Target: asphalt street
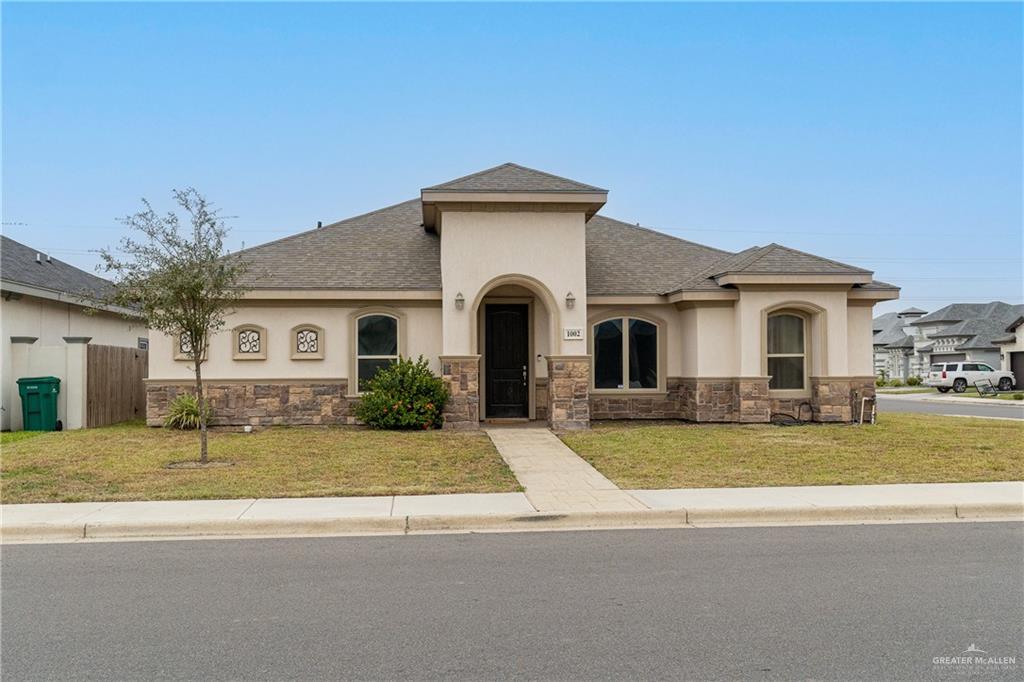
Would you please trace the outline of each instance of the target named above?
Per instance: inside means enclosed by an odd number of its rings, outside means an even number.
[[[944,404],[929,400],[896,398],[879,395],[877,399],[879,412],[903,412],[957,416],[962,415],[980,417],[987,417],[1024,419],[1024,405],[1008,403],[1004,406],[985,403],[975,405],[964,402],[959,402]]]
[[[1021,523],[944,524],[741,528],[298,539],[134,542],[4,546],[2,557],[2,668],[4,680],[89,679],[532,679],[894,679],[950,678],[1020,679],[1024,670],[1024,535]],[[950,663],[972,647],[1003,663]]]

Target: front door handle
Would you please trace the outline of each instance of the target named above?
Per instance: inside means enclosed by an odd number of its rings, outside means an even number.
[[[528,381],[528,370],[526,365],[523,365],[522,370],[523,385],[527,387]]]

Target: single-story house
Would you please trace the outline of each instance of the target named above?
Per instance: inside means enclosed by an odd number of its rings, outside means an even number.
[[[1004,333],[992,339],[992,343],[999,348],[1001,370],[1012,371],[1015,377],[1014,389],[1024,389],[1024,313],[1015,319],[1005,328]]]
[[[556,429],[586,428],[591,419],[677,418],[702,422],[768,422],[773,412],[802,413],[822,422],[855,420],[863,398],[874,394],[872,305],[898,297],[898,287],[874,280],[869,271],[772,243],[732,253],[603,216],[608,190],[510,163],[422,189],[417,198],[242,251],[250,269],[244,283],[251,288],[232,315],[228,328],[212,340],[204,368],[217,421],[221,425],[322,424],[353,423],[352,405],[374,372],[398,356],[425,357],[452,390],[445,414],[446,428],[477,428],[482,420],[543,420]],[[159,425],[170,400],[193,381],[186,340],[153,334],[147,387],[149,424]]]
[[[110,282],[5,236],[0,239],[0,338],[2,342],[2,365],[0,369],[0,428],[5,431],[22,429],[22,408],[16,379],[26,377],[55,376],[61,380],[57,414],[63,428],[72,429],[109,422],[115,410],[130,403],[131,396],[106,395],[102,404],[93,404],[91,425],[88,393],[89,345],[144,350],[148,345],[148,330],[143,321],[125,316],[131,312],[97,304],[110,289]],[[142,417],[143,399],[141,379],[146,368],[142,352],[139,357],[138,396],[138,412],[124,417]],[[121,384],[120,368],[102,370],[104,378]],[[100,393],[113,389],[114,383],[98,384],[99,378],[93,372],[94,390]],[[99,362],[94,351],[93,368]]]

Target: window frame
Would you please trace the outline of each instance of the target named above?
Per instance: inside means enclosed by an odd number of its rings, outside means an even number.
[[[405,313],[400,310],[384,306],[376,306],[358,309],[349,315],[349,359],[348,396],[353,397],[361,396],[363,392],[359,390],[359,359],[395,359],[407,356],[406,317]],[[376,315],[383,315],[396,319],[397,355],[393,356],[365,356],[359,355],[358,340],[358,330],[359,320]]]
[[[181,351],[181,340],[182,334],[171,334],[173,358],[176,361],[191,362],[195,361],[191,354],[187,354]],[[208,360],[210,342],[208,341],[204,349],[200,360],[204,362]]]
[[[242,324],[232,328],[232,359],[240,361],[246,361],[267,360],[268,334],[266,328],[255,324]],[[245,332],[256,332],[259,336],[259,342],[260,350],[254,353],[246,353],[241,351],[239,347],[239,335]]]
[[[811,321],[806,313],[800,310],[785,308],[769,311],[765,316],[764,337],[762,357],[766,376],[772,376],[768,370],[769,358],[780,357],[802,357],[802,387],[782,389],[776,388],[770,388],[770,377],[769,381],[769,396],[774,397],[809,397],[811,392],[810,375],[811,364],[810,360],[812,344],[811,337]],[[801,320],[803,353],[768,353],[768,326],[772,317],[790,316]]]
[[[666,325],[660,318],[630,310],[619,310],[605,312],[588,320],[588,351],[592,359],[590,363],[590,393],[598,395],[658,395],[667,393],[666,341],[665,336]],[[653,388],[632,388],[628,387],[629,375],[629,323],[633,319],[653,325],[656,331],[657,386]],[[594,340],[595,328],[602,323],[619,319],[622,323],[622,368],[623,388],[596,388],[596,364],[593,360],[595,355]]]
[[[323,328],[314,324],[299,324],[292,328],[290,332],[290,352],[292,360],[323,360],[325,356],[325,332]],[[317,333],[317,351],[313,352],[300,352],[298,349],[298,335],[305,331],[312,331]]]

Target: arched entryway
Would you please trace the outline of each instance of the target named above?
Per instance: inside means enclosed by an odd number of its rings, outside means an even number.
[[[473,351],[480,355],[480,414],[482,419],[491,421],[547,419],[547,356],[558,353],[558,309],[549,290],[539,282],[524,275],[506,275],[490,281],[482,288],[471,309],[474,328],[471,335]]]

